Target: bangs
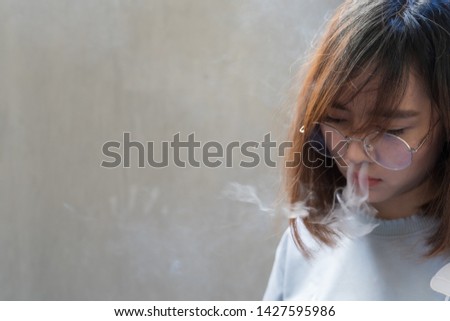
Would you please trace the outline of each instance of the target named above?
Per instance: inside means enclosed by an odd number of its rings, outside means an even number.
[[[361,93],[367,94],[372,99],[364,104],[354,105],[361,115],[367,115],[367,117],[363,117],[362,121],[358,123],[358,127],[353,128],[353,134],[367,132],[371,130],[375,127],[381,131],[387,130],[390,125],[390,121],[396,113],[405,94],[409,79],[410,72],[415,69],[410,65],[398,64],[394,66],[387,66],[387,62],[382,62],[362,68],[357,68],[350,74],[348,78],[340,87],[333,98],[331,104],[321,109],[322,113],[318,116],[318,121],[322,121],[327,115],[329,111],[333,106],[346,105],[352,102]]]

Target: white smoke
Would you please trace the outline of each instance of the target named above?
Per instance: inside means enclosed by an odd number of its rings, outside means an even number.
[[[367,165],[365,162],[361,167],[359,172],[357,181],[354,180],[355,175],[354,165],[350,164],[347,171],[347,185],[343,188],[338,188],[335,192],[335,201],[331,210],[321,220],[312,223],[325,225],[344,236],[351,238],[356,238],[370,233],[377,225],[375,218],[377,211],[372,206],[367,203],[369,193],[367,173]],[[306,218],[314,209],[308,208],[304,202],[299,202],[293,205],[285,206],[278,208],[266,204],[261,200],[255,187],[248,185],[244,185],[237,183],[230,183],[223,193],[228,198],[239,201],[256,205],[260,211],[270,214],[274,214],[279,211],[288,218]]]
[[[337,231],[343,235],[353,239],[370,233],[377,225],[375,218],[377,210],[367,203],[369,193],[367,171],[367,163],[363,163],[358,174],[358,180],[354,181],[354,165],[350,163],[347,172],[347,185],[343,188],[337,189],[335,193],[335,202],[330,212],[321,220],[317,223],[329,226],[332,230]]]
[[[260,211],[273,215],[279,211],[288,218],[294,218],[296,217],[301,218],[305,217],[310,213],[304,202],[299,202],[290,207],[283,206],[279,208],[271,205],[266,205],[261,199],[258,195],[256,188],[250,185],[244,185],[237,183],[233,182],[228,184],[228,185],[223,192],[224,196],[231,199],[242,202],[256,205]]]

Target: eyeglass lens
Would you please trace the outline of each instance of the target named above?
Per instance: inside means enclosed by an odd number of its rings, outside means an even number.
[[[380,135],[375,132],[369,135],[361,142],[366,153],[374,162],[385,168],[393,170],[400,170],[410,166],[412,159],[412,154],[409,148],[402,139],[392,134],[386,133]],[[310,145],[319,153],[324,156],[332,158],[344,156],[351,140],[355,140],[344,135],[335,128],[323,123],[316,125],[309,141]]]

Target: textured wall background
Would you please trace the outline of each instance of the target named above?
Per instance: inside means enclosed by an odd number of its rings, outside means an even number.
[[[131,168],[102,169],[102,145],[109,140],[123,141],[123,132],[129,132],[133,141],[155,142],[156,160],[161,158],[161,142],[171,140],[177,132],[184,141],[191,132],[202,143],[215,140],[225,145],[232,141],[262,141],[265,134],[271,131],[273,139],[282,140],[286,127],[286,107],[298,64],[326,17],[341,1],[333,0],[255,0],[235,1],[213,0],[0,0],[0,195],[1,211],[0,234],[0,300],[256,300],[261,298],[269,275],[277,242],[288,222],[280,213],[269,215],[253,205],[235,201],[222,194],[231,182],[254,186],[265,205],[271,205],[278,191],[279,170],[262,165],[251,169],[239,168],[239,161],[246,158],[238,154],[233,156],[233,167],[202,168],[177,168],[172,161],[166,169],[137,168],[137,150],[132,151]]]

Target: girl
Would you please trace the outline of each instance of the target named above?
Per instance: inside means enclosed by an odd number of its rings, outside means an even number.
[[[430,280],[450,259],[450,161],[449,157],[450,119],[450,1],[428,0],[348,0],[339,8],[331,20],[325,34],[314,55],[299,95],[290,136],[293,146],[289,152],[285,180],[289,204],[296,209],[300,203],[308,210],[308,215],[290,219],[290,230],[285,233],[278,247],[274,265],[264,299],[270,300],[442,300],[444,295],[430,289]],[[375,227],[357,237],[343,233],[336,221],[343,217],[331,216],[338,198],[343,198],[337,191],[347,185],[354,185],[375,212]]]

